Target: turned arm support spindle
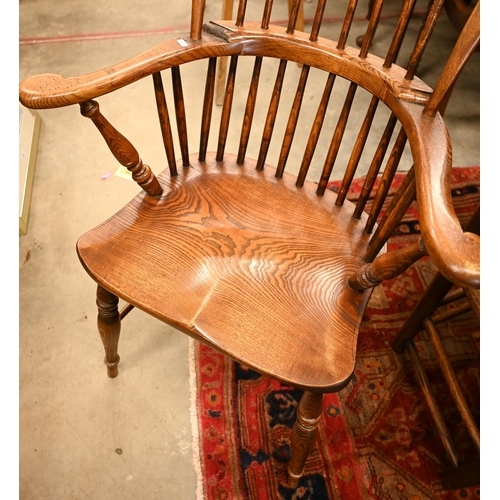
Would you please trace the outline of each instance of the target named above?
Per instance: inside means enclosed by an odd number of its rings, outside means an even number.
[[[121,165],[125,166],[132,174],[132,178],[137,182],[146,193],[152,196],[161,196],[163,191],[156,177],[148,165],[143,164],[134,146],[108,122],[101,113],[99,109],[99,105],[94,99],[80,103],[81,113],[82,115],[91,119],[105,140],[112,153]]]
[[[386,253],[376,258],[373,262],[362,265],[359,270],[350,277],[348,281],[350,287],[355,290],[362,291],[379,285],[382,281],[392,279],[404,272],[409,267],[415,262],[427,254],[422,238],[419,238],[419,240],[411,246]]]

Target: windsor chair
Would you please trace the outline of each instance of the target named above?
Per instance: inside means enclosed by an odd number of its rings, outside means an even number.
[[[455,489],[480,484],[480,469],[479,458],[465,461],[459,457],[455,440],[452,435],[443,412],[434,395],[424,366],[414,342],[416,335],[425,330],[436,354],[437,359],[450,393],[468,433],[479,453],[480,449],[480,434],[478,424],[460,382],[440,334],[440,325],[471,311],[479,322],[480,316],[480,289],[465,287],[453,289],[453,284],[438,272],[392,343],[393,349],[400,354],[406,352],[414,369],[432,417],[452,466],[441,475],[444,488]],[[475,234],[480,233],[480,223],[479,208],[477,208],[465,229]],[[437,311],[442,305],[455,303],[453,308]]]
[[[82,265],[97,284],[98,329],[103,341],[108,377],[117,377],[119,359],[117,350],[121,321],[134,306],[255,370],[304,390],[291,436],[292,453],[289,468],[289,487],[296,487],[317,434],[324,393],[340,391],[350,382],[355,366],[357,333],[372,290],[383,280],[395,277],[423,255],[429,255],[445,278],[467,287],[479,287],[479,237],[463,231],[452,209],[449,182],[451,167],[451,145],[440,109],[449,96],[456,78],[479,42],[479,4],[470,17],[434,90],[414,75],[444,1],[434,0],[406,70],[395,63],[415,1],[405,0],[385,59],[370,53],[371,41],[380,17],[383,1],[375,1],[360,50],[346,45],[358,1],[345,2],[345,19],[337,36],[319,37],[326,0],[319,0],[309,35],[295,29],[300,2],[294,0],[286,28],[270,24],[273,0],[266,0],[259,21],[246,20],[247,1],[240,0],[235,21],[212,21],[204,24],[204,0],[193,0],[190,33],[175,37],[115,66],[77,77],[46,74],[30,77],[20,84],[20,101],[29,108],[45,109],[78,104],[82,115],[93,122],[119,163],[129,170],[142,191],[119,212],[78,239],[77,252]],[[146,77],[152,77],[167,166],[158,176],[142,160],[134,146],[104,116],[96,99]],[[195,154],[189,146],[186,105],[199,95],[185,97],[180,68],[201,60],[206,60],[205,92],[200,94],[199,148]],[[386,241],[413,201],[418,201],[422,236],[414,246],[386,252]],[[299,117],[309,78],[323,78],[324,85],[313,122],[305,127]],[[238,90],[237,67],[250,57],[253,63],[246,91],[246,107],[238,121],[232,114],[233,99]],[[412,156],[406,179],[388,207],[383,202],[408,143]],[[230,62],[220,120],[213,106],[218,60],[229,56]],[[283,132],[278,125],[280,100],[288,86],[287,62],[292,61],[298,75]],[[367,166],[365,186],[355,205],[345,198],[358,166]],[[261,77],[277,72],[267,107],[257,106]],[[334,166],[344,171],[342,186],[337,194],[327,188]],[[363,107],[364,119],[359,127],[348,126],[350,112],[354,105]],[[381,116],[385,126],[369,148],[373,122]],[[276,139],[281,145],[276,161],[272,161],[269,152]],[[338,111],[335,125],[326,116],[332,107]],[[175,120],[171,120],[168,102],[171,88]],[[163,75],[169,69],[172,87],[164,86]],[[313,178],[314,165],[321,152],[319,174]],[[250,154],[252,139],[257,133],[258,147]],[[260,132],[256,117],[262,110],[264,118]],[[340,153],[346,144],[350,152],[345,158]],[[219,130],[215,141],[210,142],[212,130]],[[357,95],[369,96],[358,104]],[[119,299],[127,304],[119,311]],[[365,209],[371,196],[371,210]]]

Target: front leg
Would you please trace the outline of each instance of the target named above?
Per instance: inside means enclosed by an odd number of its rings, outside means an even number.
[[[318,425],[321,418],[323,398],[323,394],[305,391],[300,401],[295,422],[292,431],[291,441],[292,453],[292,457],[288,468],[289,476],[289,487],[296,488],[300,478],[303,474],[304,465],[315,444],[318,430]]]
[[[120,358],[117,353],[117,349],[120,332],[121,321],[118,309],[118,297],[113,294],[102,287],[98,284],[97,291],[97,298],[98,316],[97,320],[99,333],[103,342],[105,353],[104,361],[107,366],[108,377],[115,378],[118,374],[118,365]]]

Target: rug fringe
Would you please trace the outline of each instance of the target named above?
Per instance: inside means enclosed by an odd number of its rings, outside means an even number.
[[[204,500],[203,487],[203,480],[201,468],[198,424],[197,397],[196,365],[195,360],[195,340],[189,337],[188,342],[189,376],[190,400],[190,417],[192,437],[192,464],[194,468],[196,476],[196,500]]]

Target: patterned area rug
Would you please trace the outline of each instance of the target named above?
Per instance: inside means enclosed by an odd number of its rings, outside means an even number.
[[[440,473],[451,467],[407,356],[393,353],[390,343],[436,272],[429,259],[422,259],[401,276],[376,288],[372,296],[359,334],[357,363],[353,379],[343,391],[325,397],[317,444],[307,462],[304,474],[297,489],[287,489],[287,466],[290,456],[290,434],[301,391],[281,384],[228,359],[199,343],[192,342],[193,379],[192,409],[195,420],[195,452],[200,478],[198,497],[208,500],[239,499],[306,499],[311,500],[344,499],[407,499],[411,500],[479,498],[479,486],[452,491],[445,491],[440,481]],[[479,419],[479,326],[473,315],[448,322],[441,330],[454,366]],[[448,392],[433,352],[422,332],[415,340],[437,399],[463,459],[473,458],[477,455]],[[453,199],[456,212],[462,222],[466,222],[479,202],[479,168],[455,168],[453,174]],[[413,207],[389,241],[389,250],[410,244],[419,234],[417,210]],[[362,179],[354,181],[349,198],[355,200],[362,184]],[[394,190],[404,178],[402,173],[393,182]],[[335,190],[337,186],[334,182],[329,188]]]

